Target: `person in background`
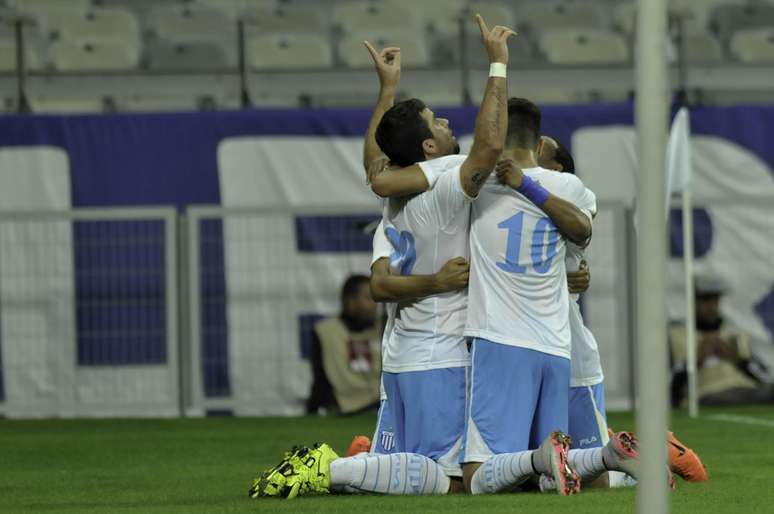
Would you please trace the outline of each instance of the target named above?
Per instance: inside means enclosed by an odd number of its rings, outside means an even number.
[[[764,367],[751,353],[749,335],[729,325],[720,312],[720,302],[722,295],[726,293],[726,286],[721,280],[706,276],[699,276],[695,278],[697,362],[697,377],[699,401],[701,405],[730,405],[774,402],[774,388],[758,379],[766,373]],[[672,387],[672,401],[675,406],[680,406],[687,402],[686,343],[686,329],[684,324],[676,324],[669,331],[673,370]]]
[[[323,414],[331,409],[344,415],[378,407],[381,366],[381,353],[377,317],[377,307],[370,294],[369,277],[362,275],[350,275],[344,283],[341,292],[341,313],[338,317],[324,318],[314,325],[311,362],[313,373],[313,383],[307,405],[307,414]]]

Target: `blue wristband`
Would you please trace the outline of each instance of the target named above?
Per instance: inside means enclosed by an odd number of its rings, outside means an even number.
[[[541,185],[536,181],[527,176],[524,175],[521,186],[516,190],[537,206],[540,207],[547,201],[550,193]]]

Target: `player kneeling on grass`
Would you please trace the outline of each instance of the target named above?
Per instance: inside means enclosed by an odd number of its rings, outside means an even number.
[[[291,498],[301,494],[358,491],[392,494],[444,494],[461,487],[461,481],[450,478],[462,476],[458,456],[464,423],[466,374],[469,358],[463,333],[466,297],[463,291],[443,295],[432,293],[409,297],[402,307],[400,327],[396,324],[385,344],[383,381],[389,401],[397,452],[390,455],[366,456],[340,459],[327,444],[293,448],[277,466],[264,472],[255,482],[250,496],[279,496]],[[508,121],[504,114],[507,95],[504,71],[508,61],[507,40],[514,32],[498,25],[490,32],[479,15],[478,21],[484,43],[496,73],[490,73],[476,125],[473,148],[468,156],[457,156],[458,147],[446,120],[437,117],[419,101],[409,99],[388,109],[378,122],[373,145],[370,136],[366,138],[365,155],[376,145],[396,164],[415,167],[421,173],[423,184],[435,183],[432,190],[406,199],[387,202],[383,214],[384,233],[394,247],[395,258],[380,259],[380,267],[398,270],[401,277],[435,273],[450,258],[467,254],[470,203],[492,170],[504,144]],[[383,301],[397,301],[391,294],[373,296]],[[387,62],[399,63],[399,58],[385,58]]]

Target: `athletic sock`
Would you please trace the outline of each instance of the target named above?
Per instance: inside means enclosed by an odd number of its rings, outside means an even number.
[[[344,458],[333,461],[330,468],[331,488],[337,491],[350,492],[354,489],[358,491],[400,495],[433,494],[447,494],[449,490],[450,480],[442,468],[433,460],[419,454],[407,453],[397,453],[386,455],[375,455],[366,457]]]
[[[495,455],[486,460],[475,472],[471,480],[471,494],[495,493],[520,484],[526,479],[538,472],[533,464],[532,456],[539,452],[527,451]]]
[[[584,481],[593,480],[602,473],[608,470],[604,458],[604,447],[600,448],[584,449],[575,449],[569,451],[569,460],[570,466],[574,468]]]

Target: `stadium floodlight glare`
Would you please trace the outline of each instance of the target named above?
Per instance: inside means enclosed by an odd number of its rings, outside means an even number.
[[[667,62],[666,0],[638,0],[638,14],[636,71],[637,75],[636,114],[640,166],[638,199],[639,217],[637,260],[637,320],[639,401],[637,416],[637,427],[640,437],[641,469],[638,488],[638,509],[639,513],[666,514],[669,510],[666,449],[667,405],[666,278],[665,157],[668,101],[667,88]]]

